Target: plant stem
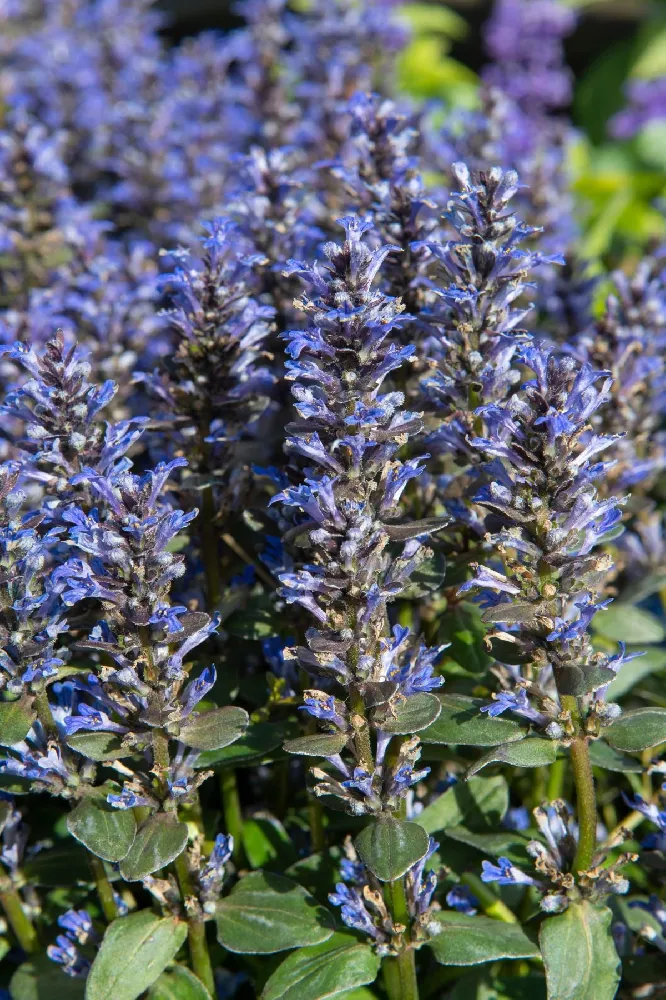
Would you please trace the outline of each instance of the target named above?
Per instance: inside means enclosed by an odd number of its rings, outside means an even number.
[[[24,911],[21,897],[9,878],[4,874],[0,880],[0,903],[10,926],[20,946],[28,955],[33,954],[38,950],[38,940],[36,931],[30,919]]]
[[[573,873],[584,871],[590,868],[596,845],[596,836],[597,816],[595,787],[589,751],[589,740],[579,729],[570,746],[570,756],[576,792],[576,806],[579,831],[578,845],[572,868]],[[562,696],[562,707],[571,713],[572,718],[579,727],[580,718],[576,699],[572,696]]]
[[[566,774],[566,757],[560,757],[550,766],[546,795],[549,802],[562,797],[565,774]]]
[[[193,971],[214,998],[216,991],[213,969],[207,944],[205,923],[193,889],[186,851],[174,860],[174,865],[179,885],[187,913],[188,933],[188,944]]]
[[[495,893],[484,884],[479,877],[472,873],[466,872],[461,877],[461,882],[469,887],[478,899],[485,914],[493,918],[506,923],[518,923],[517,917]]]
[[[118,914],[112,886],[107,876],[103,861],[95,855],[90,854],[89,861],[95,883],[98,896],[105,919],[110,923],[117,918]]]
[[[324,853],[327,848],[327,842],[325,830],[323,822],[323,807],[319,801],[310,796],[308,802],[308,814],[309,824],[313,853]]]
[[[243,820],[236,774],[234,768],[222,768],[220,775],[220,787],[227,834],[232,836],[234,841],[233,858],[237,867],[242,866],[246,861],[243,843]]]
[[[405,926],[405,945],[398,955],[385,958],[382,963],[385,986],[390,1000],[418,1000],[418,986],[415,961],[415,953],[409,942],[409,931],[411,920],[405,889],[404,881],[402,878],[385,885],[384,892],[385,900],[395,922]]]

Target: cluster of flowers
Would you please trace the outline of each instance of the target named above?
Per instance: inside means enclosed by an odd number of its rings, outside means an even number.
[[[623,712],[609,694],[620,670],[640,652],[597,640],[592,631],[617,592],[662,593],[666,547],[659,480],[666,466],[666,272],[659,252],[609,276],[606,303],[576,255],[577,224],[565,164],[573,129],[564,112],[572,94],[562,41],[576,27],[573,11],[553,0],[498,0],[486,31],[488,54],[477,111],[421,110],[394,99],[392,66],[409,33],[390,1],[316,0],[297,13],[280,0],[245,0],[243,27],[225,37],[207,33],[167,49],[160,19],[144,0],[8,2],[0,54],[0,381],[0,746],[1,903],[17,943],[32,954],[43,911],[23,872],[33,849],[14,796],[46,793],[61,802],[68,830],[91,852],[99,903],[61,913],[48,956],[74,978],[87,978],[104,937],[102,922],[122,918],[143,900],[187,922],[192,968],[212,995],[216,985],[205,936],[227,884],[245,865],[238,787],[223,750],[246,737],[246,759],[263,760],[287,734],[287,780],[310,756],[307,854],[327,850],[323,806],[347,813],[364,833],[346,842],[340,880],[327,897],[345,926],[363,933],[382,958],[401,966],[390,1000],[413,1000],[404,965],[441,931],[441,907],[471,919],[488,904],[483,883],[528,886],[547,916],[629,891],[627,830],[598,835],[590,747],[604,748],[593,763],[622,771],[619,750],[651,749],[611,739]],[[494,743],[456,738],[456,718],[471,709],[473,718],[537,749],[556,769],[558,751],[573,763],[576,811],[556,793],[535,803],[530,874],[506,856],[484,862],[476,885],[437,886],[447,855],[417,822],[439,793],[420,760],[431,743],[464,748]],[[621,956],[666,943],[665,904],[653,894],[639,934],[618,920],[613,932]],[[629,815],[657,824],[645,852],[666,854],[666,815],[650,788],[654,762]],[[658,84],[638,87],[614,128],[628,136],[660,106]],[[221,802],[227,833],[218,833],[199,800],[216,765],[224,766]],[[451,619],[462,612],[473,616],[480,672],[461,659]],[[266,775],[249,782],[253,810],[266,794]],[[273,742],[254,751],[251,735],[279,731]],[[112,848],[94,831],[114,830]]]

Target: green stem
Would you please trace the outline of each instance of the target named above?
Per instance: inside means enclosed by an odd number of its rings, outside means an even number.
[[[323,808],[320,801],[309,795],[308,804],[308,812],[309,826],[313,853],[324,853],[327,848],[327,840],[323,820]]]
[[[213,969],[207,944],[205,923],[194,892],[186,852],[175,859],[174,865],[181,893],[186,906],[188,929],[188,944],[193,971],[206,988],[213,998],[216,994],[216,990]]]
[[[484,884],[479,877],[472,873],[466,872],[461,877],[461,882],[469,887],[478,899],[485,914],[493,918],[506,923],[518,923],[517,917],[495,893]]]
[[[152,736],[153,760],[155,769],[159,772],[160,785],[165,795],[169,792],[166,783],[166,775],[170,767],[169,740],[168,734],[163,729],[155,728]]]
[[[95,855],[91,854],[89,860],[99,899],[105,919],[110,923],[117,918],[118,914],[113,891],[111,884],[106,873],[103,861]]]
[[[3,875],[0,881],[0,903],[10,926],[20,946],[28,955],[33,954],[39,949],[38,940],[35,928],[23,908],[21,897],[9,878]]]
[[[566,772],[566,757],[559,757],[550,767],[546,795],[549,802],[562,797],[563,792],[564,780]]]
[[[227,834],[232,836],[234,841],[233,858],[237,867],[242,866],[246,861],[243,843],[243,820],[236,774],[234,768],[223,768],[220,773],[220,787]]]
[[[403,878],[385,885],[384,890],[385,900],[395,922],[405,926],[405,945],[398,955],[385,958],[382,963],[384,982],[389,1000],[418,1000],[419,993],[416,973],[415,952],[409,941],[409,931],[411,920]]]
[[[595,787],[589,751],[589,740],[579,729],[570,746],[570,757],[576,792],[576,806],[579,831],[578,845],[572,868],[573,874],[590,869],[596,845],[597,812]],[[580,726],[580,717],[576,700],[573,696],[562,696],[562,707],[570,713],[574,721]]]

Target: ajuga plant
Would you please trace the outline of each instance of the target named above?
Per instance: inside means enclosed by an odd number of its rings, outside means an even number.
[[[640,212],[629,242],[621,198],[590,227],[587,197],[600,198],[594,168],[572,186],[572,83],[562,42],[577,24],[571,5],[553,0],[498,0],[483,31],[488,56],[471,110],[449,86],[449,64],[422,67],[432,99],[424,105],[406,94],[422,27],[459,24],[433,6],[401,9],[388,0],[248,0],[234,12],[239,27],[171,41],[168,20],[143,0],[9,0],[0,38],[0,1000],[320,1000],[334,996],[351,1000],[635,1000],[663,995],[666,945],[666,746],[665,285],[664,253]],[[630,137],[660,114],[659,81],[639,84],[607,133]],[[658,190],[654,167],[626,190]],[[643,139],[624,145],[617,163],[642,154]]]

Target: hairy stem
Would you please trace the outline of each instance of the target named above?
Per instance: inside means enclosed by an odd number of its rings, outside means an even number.
[[[385,900],[395,923],[405,926],[404,947],[398,955],[385,958],[382,963],[384,982],[389,1000],[419,1000],[414,949],[410,946],[409,931],[411,920],[403,878],[385,885],[384,890]]]
[[[595,787],[589,751],[589,740],[579,729],[570,747],[570,757],[576,792],[576,806],[579,829],[578,845],[572,868],[573,873],[584,871],[590,868],[596,845],[597,812]],[[580,718],[576,699],[572,696],[563,696],[561,700],[564,709],[570,712],[573,720],[579,727]]]
[[[215,980],[206,937],[206,928],[202,913],[193,888],[186,851],[174,860],[174,866],[187,914],[189,952],[193,971],[213,997],[216,993]]]
[[[0,903],[10,926],[21,948],[28,954],[34,954],[38,949],[39,945],[36,931],[30,919],[25,912],[20,895],[7,875],[3,875],[0,879]]]

